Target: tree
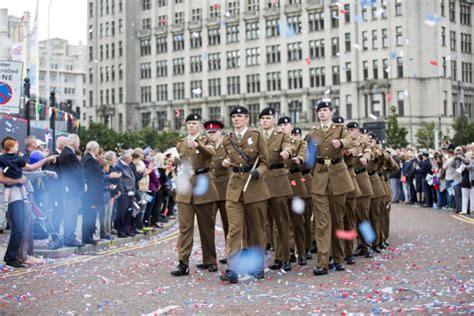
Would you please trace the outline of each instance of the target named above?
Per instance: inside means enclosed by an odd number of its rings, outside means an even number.
[[[83,148],[89,141],[93,140],[97,141],[104,150],[114,150],[118,147],[117,143],[120,142],[119,134],[112,130],[108,128],[105,124],[99,123],[95,123],[91,122],[88,128],[81,128],[80,134],[81,144]]]
[[[408,133],[407,129],[399,126],[398,121],[397,107],[393,106],[391,108],[391,112],[390,116],[386,120],[387,125],[386,132],[386,140],[388,145],[394,148],[399,148],[406,147],[408,144],[406,137]]]
[[[423,148],[435,148],[435,133],[436,125],[433,121],[429,123],[422,123],[422,127],[416,132],[417,146]]]
[[[455,131],[454,141],[455,145],[460,146],[458,145],[463,145],[474,142],[474,123],[470,121],[470,120],[467,116],[463,116],[458,118],[457,118],[453,125],[453,128]]]

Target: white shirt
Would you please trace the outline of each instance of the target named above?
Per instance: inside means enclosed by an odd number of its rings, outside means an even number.
[[[239,138],[238,134],[239,136],[240,134],[240,138],[244,138],[243,137],[247,131],[248,129],[247,125],[245,128],[245,129],[239,132],[238,133],[235,129],[234,131],[236,135],[237,138]]]

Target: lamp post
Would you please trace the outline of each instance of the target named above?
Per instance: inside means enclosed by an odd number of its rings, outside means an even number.
[[[24,101],[25,99],[24,109],[25,113],[24,114],[24,118],[26,119],[27,123],[27,136],[29,136],[31,131],[30,122],[30,80],[27,76],[24,80]]]
[[[55,149],[55,123],[56,119],[55,114],[56,109],[55,106],[55,93],[56,92],[52,91],[50,93],[50,105],[51,111],[50,124],[50,128],[52,131],[53,138],[52,141],[52,147],[54,153]]]

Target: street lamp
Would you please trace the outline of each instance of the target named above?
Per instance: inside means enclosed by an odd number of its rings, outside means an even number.
[[[50,128],[52,131],[53,138],[52,141],[52,147],[54,153],[55,149],[55,123],[56,119],[55,114],[56,109],[55,106],[55,93],[56,92],[52,91],[50,93],[50,105],[51,111],[50,124]]]
[[[24,116],[27,122],[27,136],[31,135],[30,134],[31,129],[30,124],[30,80],[27,76],[24,80],[24,99],[25,103],[24,110],[25,111]]]

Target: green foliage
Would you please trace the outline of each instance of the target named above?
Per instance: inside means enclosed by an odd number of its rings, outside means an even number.
[[[386,120],[387,127],[386,130],[386,140],[388,145],[393,148],[399,148],[406,147],[408,144],[406,137],[408,133],[407,129],[399,126],[398,121],[398,116],[396,106],[391,106],[391,112],[390,116]]]
[[[422,126],[416,133],[417,146],[420,148],[435,148],[435,141],[436,125],[433,121],[429,123],[422,123]]]
[[[139,147],[144,148],[148,146],[159,149],[163,151],[171,147],[174,147],[181,136],[178,132],[159,132],[150,128],[146,128],[139,131],[135,131],[120,133],[118,133],[108,128],[103,123],[91,123],[88,129],[82,128],[80,133],[81,143],[84,148],[87,142],[93,140],[97,141],[104,150],[118,150],[126,148],[134,148]]]
[[[456,119],[453,125],[453,129],[455,130],[454,143],[456,146],[465,145],[474,142],[474,122],[471,122],[469,118],[467,116],[463,116]]]

